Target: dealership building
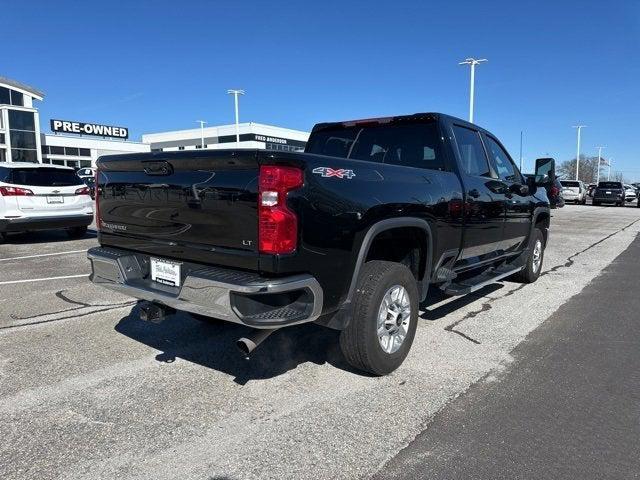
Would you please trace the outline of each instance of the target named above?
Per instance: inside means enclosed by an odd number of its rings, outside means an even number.
[[[102,155],[141,152],[147,152],[151,149],[145,143],[128,141],[128,130],[123,127],[116,127],[90,123],[75,122],[64,120],[50,119],[50,126],[53,133],[40,133],[40,118],[36,103],[43,100],[45,94],[37,89],[8,78],[0,77],[0,162],[27,162],[56,164],[80,168],[94,166],[97,158]]]
[[[200,149],[249,148],[285,151],[300,151],[304,149],[309,136],[308,132],[257,123],[251,122],[247,123],[239,123],[237,132],[235,124],[147,134],[142,135],[143,142],[149,145],[152,151],[174,151]]]
[[[48,120],[51,133],[42,133],[37,103],[44,100],[44,93],[34,87],[0,76],[0,162],[33,162],[68,166],[76,168],[94,167],[98,157],[103,155],[160,151],[173,151],[198,149],[249,148],[284,151],[302,151],[309,136],[308,132],[251,122],[245,123],[146,134],[142,136],[142,142],[130,142],[128,129],[124,127],[66,120],[55,118]]]

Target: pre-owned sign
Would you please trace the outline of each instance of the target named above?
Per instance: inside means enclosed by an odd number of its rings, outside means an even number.
[[[50,125],[52,132],[58,132],[107,137],[126,139],[128,138],[128,130],[126,127],[110,126],[90,123],[67,121],[54,119],[50,119]]]

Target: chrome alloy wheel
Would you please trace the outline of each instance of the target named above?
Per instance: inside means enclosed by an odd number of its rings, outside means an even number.
[[[533,254],[533,259],[532,265],[534,274],[535,273],[537,273],[541,266],[542,260],[542,244],[541,240],[537,240],[534,247]]]
[[[384,352],[388,354],[393,354],[400,348],[406,337],[411,319],[411,309],[409,295],[406,289],[403,286],[395,285],[388,289],[383,298],[379,310],[377,326],[377,333],[380,344]]]

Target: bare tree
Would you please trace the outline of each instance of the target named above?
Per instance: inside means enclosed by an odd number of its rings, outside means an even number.
[[[596,182],[597,172],[598,157],[588,157],[580,154],[579,171],[579,180],[580,180],[586,183],[591,183]],[[576,161],[575,158],[563,162],[558,166],[557,171],[559,178],[567,180],[575,180],[575,175]]]
[[[618,182],[626,183],[626,181],[623,172],[619,171],[616,171],[613,176],[615,178],[611,179]]]

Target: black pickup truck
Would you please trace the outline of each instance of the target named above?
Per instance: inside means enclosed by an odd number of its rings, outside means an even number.
[[[89,250],[93,282],[139,299],[142,319],[160,321],[168,311],[184,310],[199,318],[215,318],[254,327],[237,345],[247,354],[277,328],[312,321],[340,331],[340,346],[348,362],[357,368],[379,375],[390,373],[402,363],[414,341],[420,305],[432,284],[450,295],[464,295],[507,277],[533,283],[540,274],[550,221],[549,203],[543,185],[555,179],[553,159],[539,159],[535,175],[526,181],[499,140],[488,131],[462,120],[442,114],[428,113],[402,116],[315,125],[303,153],[241,149],[183,151],[105,156],[98,159],[96,211],[100,246]]]

